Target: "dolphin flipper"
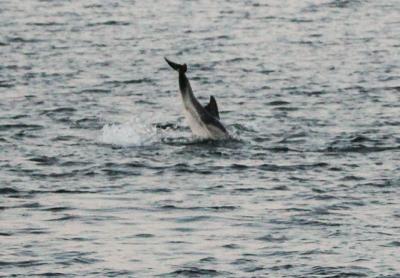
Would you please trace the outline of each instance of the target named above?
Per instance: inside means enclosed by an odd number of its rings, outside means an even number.
[[[217,103],[214,97],[212,96],[210,96],[210,100],[208,104],[204,107],[208,112],[209,113],[213,116],[218,119],[220,119],[219,114]]]

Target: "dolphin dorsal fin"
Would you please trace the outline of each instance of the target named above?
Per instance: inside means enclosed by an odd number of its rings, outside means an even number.
[[[219,113],[217,103],[214,97],[212,96],[210,96],[210,100],[208,104],[204,107],[208,112],[210,114],[215,117],[215,118],[220,119],[219,117]]]

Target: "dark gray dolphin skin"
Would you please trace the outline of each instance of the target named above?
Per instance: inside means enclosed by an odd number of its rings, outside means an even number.
[[[166,62],[175,70],[179,73],[179,86],[182,98],[185,115],[188,121],[190,127],[194,135],[200,138],[207,139],[212,139],[216,140],[229,138],[229,134],[223,125],[219,122],[219,115],[217,103],[214,97],[210,95],[210,102],[204,107],[200,104],[194,95],[188,79],[186,76],[187,66],[186,64],[181,65],[173,62],[165,58]]]

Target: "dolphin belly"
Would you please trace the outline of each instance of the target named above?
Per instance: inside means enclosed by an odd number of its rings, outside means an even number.
[[[185,109],[184,112],[185,117],[190,128],[192,132],[196,137],[203,138],[208,138],[210,137],[210,133],[206,126],[203,124],[198,116],[193,114],[193,113]]]
[[[192,132],[195,136],[204,139],[222,139],[227,137],[227,132],[211,124],[206,124],[202,119],[195,107],[193,105],[191,101],[183,99],[184,113],[185,117]]]

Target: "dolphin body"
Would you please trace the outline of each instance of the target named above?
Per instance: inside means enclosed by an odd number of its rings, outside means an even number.
[[[211,139],[216,140],[229,138],[229,134],[223,125],[219,122],[219,113],[217,104],[215,99],[212,95],[208,104],[204,107],[200,104],[194,95],[188,79],[186,76],[187,66],[186,64],[181,65],[173,62],[165,58],[166,62],[175,70],[179,72],[179,86],[182,98],[185,115],[193,134],[197,137],[204,139]]]

